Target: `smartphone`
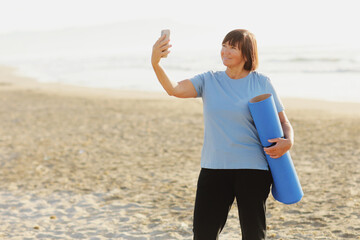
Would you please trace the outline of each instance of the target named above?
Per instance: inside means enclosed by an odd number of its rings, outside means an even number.
[[[161,36],[166,35],[165,40],[165,41],[169,40],[170,34],[170,30],[169,29],[165,29],[161,31]],[[168,56],[166,55],[163,57],[165,58]]]
[[[169,29],[165,29],[161,31],[161,36],[166,35],[166,36],[165,40],[169,40],[170,34],[170,30]]]

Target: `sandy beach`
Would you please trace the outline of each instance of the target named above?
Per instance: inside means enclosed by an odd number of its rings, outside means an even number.
[[[0,66],[0,239],[168,239],[192,239],[192,218],[197,179],[200,169],[200,158],[203,136],[202,103],[200,99],[176,99],[165,94],[98,89],[39,83],[32,79],[14,75],[14,69]],[[358,167],[360,160],[360,104],[298,99],[283,99],[287,114],[295,131],[295,143],[291,153],[304,193],[304,197],[298,204],[286,205],[275,201],[270,194],[267,204],[268,239],[360,239],[360,171]],[[220,239],[239,239],[240,231],[235,203]]]

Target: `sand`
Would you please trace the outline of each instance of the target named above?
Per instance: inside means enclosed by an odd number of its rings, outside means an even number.
[[[63,85],[38,83],[32,79],[15,76],[12,68],[0,67],[0,229],[0,239],[192,239],[192,218],[197,179],[200,169],[200,158],[203,136],[202,102],[198,99],[176,99],[165,94],[82,88]],[[268,239],[360,239],[360,173],[358,166],[360,159],[360,104],[341,103],[299,99],[283,99],[287,114],[295,131],[295,144],[291,152],[305,195],[298,204],[285,205],[276,201],[270,195],[267,205]],[[220,239],[240,239],[240,230],[235,203]]]

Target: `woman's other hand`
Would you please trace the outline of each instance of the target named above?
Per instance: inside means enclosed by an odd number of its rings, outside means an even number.
[[[290,139],[278,138],[274,138],[276,139],[269,139],[268,141],[271,143],[276,143],[273,146],[264,148],[265,153],[269,155],[270,157],[275,159],[280,157],[286,153],[288,151],[289,151],[292,146],[292,143]]]
[[[152,65],[155,65],[159,63],[161,59],[162,58],[166,56],[171,52],[168,49],[173,45],[169,45],[170,40],[165,41],[166,35],[164,35],[160,37],[153,46],[151,62],[152,62]]]

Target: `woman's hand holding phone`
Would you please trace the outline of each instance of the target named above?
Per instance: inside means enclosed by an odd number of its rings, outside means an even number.
[[[170,30],[162,30],[161,35],[161,36],[156,42],[153,46],[152,54],[152,58],[151,60],[153,65],[156,64],[158,64],[160,62],[161,58],[166,58],[170,52],[168,49],[172,46],[168,43],[170,42],[169,36],[170,38]]]

